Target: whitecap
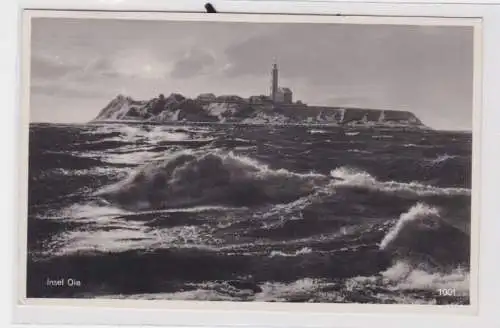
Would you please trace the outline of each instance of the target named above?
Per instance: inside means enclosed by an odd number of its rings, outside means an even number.
[[[428,290],[434,292],[438,296],[438,291],[441,289],[450,289],[454,290],[456,296],[465,295],[469,295],[470,285],[470,273],[463,268],[458,267],[450,272],[446,273],[440,272],[428,272],[422,269],[413,266],[403,261],[399,261],[389,268],[381,273],[386,283],[392,285],[391,289],[400,291],[405,290],[413,290],[417,289],[422,290]]]
[[[464,188],[442,188],[430,185],[423,184],[419,182],[411,182],[407,183],[394,181],[379,181],[368,173],[364,171],[357,170],[347,167],[340,167],[330,172],[331,176],[337,179],[333,186],[350,186],[363,187],[372,190],[389,193],[405,193],[414,194],[420,196],[451,195],[460,195],[469,196],[471,192],[470,189]]]
[[[438,155],[435,159],[430,160],[431,164],[436,165],[458,157],[457,155],[450,155],[445,153],[445,154]]]
[[[279,256],[284,257],[294,257],[306,254],[308,254],[312,253],[312,249],[308,247],[305,247],[291,253],[287,253],[282,251],[276,250],[271,251],[269,255],[269,257],[275,257]]]
[[[398,239],[405,230],[411,229],[411,226],[425,221],[430,227],[439,215],[439,210],[435,208],[422,203],[419,203],[414,206],[407,212],[403,213],[400,218],[396,225],[389,231],[383,239],[380,244],[380,249],[385,249],[389,247],[393,243]]]

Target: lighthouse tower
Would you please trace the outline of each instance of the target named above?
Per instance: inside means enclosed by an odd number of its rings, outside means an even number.
[[[276,103],[277,101],[278,87],[278,67],[275,59],[274,62],[272,66],[272,71],[271,78],[272,76],[271,85],[271,92],[270,97],[273,103]]]

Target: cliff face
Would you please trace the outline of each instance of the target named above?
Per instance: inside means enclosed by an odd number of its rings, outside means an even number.
[[[299,105],[300,104],[274,106],[262,103],[253,103],[238,97],[231,98],[227,97],[214,97],[210,99],[189,99],[179,94],[172,94],[167,97],[161,95],[148,101],[137,101],[123,95],[119,95],[100,111],[94,121],[113,121],[126,120],[145,121],[161,123],[185,121],[190,122],[229,122],[251,124],[333,124],[355,126],[381,126],[427,128],[413,113],[407,111],[381,110],[354,108],[345,108]]]

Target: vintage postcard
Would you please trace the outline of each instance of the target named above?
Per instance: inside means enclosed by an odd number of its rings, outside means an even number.
[[[474,303],[477,280],[478,225],[476,178],[478,94],[478,25],[466,19],[413,19],[311,16],[175,14],[31,11],[26,13],[23,83],[26,124],[25,217],[20,218],[25,238],[23,297],[27,299],[85,299],[247,302],[381,304],[398,304],[470,307]]]

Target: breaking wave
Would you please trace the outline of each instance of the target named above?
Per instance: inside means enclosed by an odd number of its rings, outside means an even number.
[[[240,206],[283,203],[292,201],[302,196],[309,194],[319,186],[327,184],[330,179],[326,176],[318,174],[297,174],[284,169],[274,170],[265,165],[245,156],[240,156],[233,153],[213,152],[195,152],[183,151],[165,160],[147,164],[124,181],[102,189],[96,194],[109,201],[125,208],[136,210],[169,208],[174,207],[208,205],[227,205]]]
[[[435,159],[431,160],[431,164],[440,164],[450,160],[454,159],[458,157],[457,155],[453,155],[444,154],[437,156]]]
[[[339,181],[335,185],[354,186],[387,193],[410,194],[421,196],[454,195],[470,196],[470,190],[466,188],[442,188],[417,182],[412,182],[406,183],[394,181],[379,181],[368,173],[363,171],[352,169],[348,167],[340,167],[330,172],[331,176]]]
[[[460,265],[467,265],[469,260],[469,236],[462,231],[450,225],[441,216],[439,209],[427,205],[422,203],[418,203],[401,215],[399,219],[393,227],[385,236],[380,244],[380,249],[391,254],[395,258],[400,259],[420,265],[424,264],[426,268],[454,268]]]
[[[310,200],[322,195],[320,193],[333,194],[340,188],[362,188],[367,190],[401,196],[423,197],[432,196],[470,196],[470,190],[466,188],[442,188],[417,182],[380,181],[365,171],[356,170],[348,167],[340,167],[331,171],[329,176],[315,173],[301,174],[282,169],[274,169],[254,159],[231,152],[181,151],[142,166],[120,182],[104,188],[95,194],[115,205],[130,210],[152,210],[210,205],[233,206],[249,206],[271,204],[289,204],[306,197]]]
[[[417,289],[422,290],[428,290],[434,292],[440,289],[454,289],[457,295],[468,294],[470,285],[470,275],[468,271],[463,268],[459,267],[456,268],[447,273],[437,272],[433,272],[431,273],[421,269],[416,268],[404,261],[396,262],[392,267],[381,273],[383,278],[392,284],[392,288],[396,290],[413,290]]]

